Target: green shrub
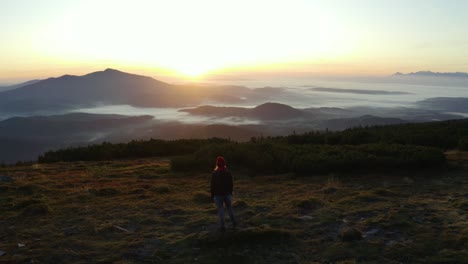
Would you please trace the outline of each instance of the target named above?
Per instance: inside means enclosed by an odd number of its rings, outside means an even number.
[[[468,136],[461,138],[458,143],[458,149],[461,150],[468,150]]]
[[[386,144],[349,145],[340,146],[326,145],[294,145],[263,143],[233,143],[220,146],[208,146],[201,149],[194,154],[172,159],[172,169],[178,171],[206,171],[213,166],[214,161],[217,156],[222,154],[234,168],[245,168],[258,173],[283,173],[287,172],[304,173],[320,173],[334,171],[348,172],[358,170],[376,170],[402,168],[422,168],[443,166],[446,161],[441,150],[434,148],[408,145]]]

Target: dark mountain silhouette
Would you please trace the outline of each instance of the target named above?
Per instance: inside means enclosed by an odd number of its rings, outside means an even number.
[[[287,105],[278,103],[273,103],[269,102],[258,106],[253,108],[233,107],[225,107],[205,106],[201,106],[196,108],[190,109],[183,109],[179,111],[183,112],[187,112],[194,115],[198,115],[220,117],[224,118],[227,117],[236,117],[253,119],[266,120],[284,120],[311,117],[311,114],[305,111],[297,109]]]
[[[318,108],[308,108],[304,109],[305,111],[316,114],[339,115],[348,115],[353,110],[341,108],[335,107],[320,107]]]
[[[17,84],[4,86],[0,86],[0,92],[2,91],[11,90],[19,88],[36,83],[42,80],[31,80],[29,81]]]
[[[35,160],[39,154],[51,149],[62,147],[65,145],[58,145],[52,140],[30,140],[26,139],[6,138],[0,137],[0,163],[8,163],[6,164],[14,163],[18,161],[24,161]]]
[[[206,106],[200,106],[195,108],[187,109],[182,109],[178,111],[182,112],[186,112],[189,113],[193,115],[208,116],[217,117],[247,117],[250,109],[241,107],[221,107],[205,105]]]
[[[11,90],[0,92],[0,113],[24,113],[32,115],[54,113],[64,113],[73,109],[106,105],[117,105],[124,104],[139,107],[187,107],[200,105],[205,102],[237,104],[249,104],[266,101],[280,94],[287,94],[283,89],[270,87],[253,89],[241,86],[223,85],[200,85],[196,84],[176,85],[159,81],[150,77],[127,73],[112,69],[96,72],[81,76],[67,75],[56,78],[51,78],[35,82],[25,83]]]
[[[295,129],[300,130],[302,126],[311,129],[310,124],[315,123],[311,128],[318,129],[323,129],[329,127],[333,127],[337,129],[345,129],[351,127],[362,125],[376,125],[393,124],[403,122],[421,122],[445,120],[462,118],[463,116],[459,114],[445,113],[446,112],[455,112],[468,113],[468,98],[435,98],[423,101],[417,103],[418,108],[404,108],[400,107],[394,108],[356,107],[345,109],[341,108],[327,107],[297,109],[287,105],[276,103],[266,103],[253,108],[235,107],[200,106],[200,107],[178,110],[194,115],[219,118],[241,118],[259,120],[266,123],[270,123],[270,121],[281,121],[283,126],[292,126],[291,122],[301,121],[300,126],[295,125]],[[327,121],[331,121],[330,126]]]
[[[111,69],[93,73],[82,76],[65,75],[58,78],[51,78],[16,89],[7,91],[0,93],[0,110],[10,112],[28,112],[42,110],[60,110],[91,106],[98,104],[132,104],[145,106],[150,105],[163,105],[168,103],[169,99],[166,95],[172,86],[148,77],[125,73]]]
[[[429,109],[437,111],[456,112],[464,113],[468,113],[468,98],[456,97],[437,97],[435,98],[431,98],[418,102],[417,105],[425,109]]]
[[[159,122],[151,116],[133,116],[74,113],[65,115],[20,117],[11,118],[0,122],[0,163],[5,162],[9,163],[21,160],[33,160],[41,153],[51,149],[100,143],[104,141],[113,142],[125,142],[136,139],[160,138],[165,139],[196,138],[227,137],[237,140],[248,140],[251,136],[267,135],[263,126],[249,125],[240,126],[195,124],[184,124],[177,122]]]
[[[0,93],[0,111],[7,112],[24,112],[69,110],[74,108],[89,107],[97,105],[109,105],[126,104],[144,107],[177,107],[195,105],[206,99],[207,87],[196,87],[188,85],[173,85],[144,76],[126,73],[111,69],[103,71],[91,73],[83,76],[66,75],[56,78],[51,78],[21,87],[17,89],[6,91]],[[214,96],[219,96],[220,92],[208,93]],[[212,91],[217,87],[210,87]]]
[[[72,114],[49,116],[17,117],[11,118],[0,122],[0,137],[7,138],[42,139],[53,139],[51,140],[65,139],[68,141],[78,140],[77,141],[93,139],[96,133],[108,133],[110,130],[127,126],[131,127],[152,120],[154,116],[133,116],[111,115],[103,115],[80,113],[72,113]]]
[[[251,110],[251,116],[259,119],[266,120],[276,120],[293,119],[305,117],[308,115],[305,112],[294,108],[288,105],[277,103],[266,103],[256,107]]]
[[[441,72],[423,71],[419,71],[417,72],[413,72],[405,74],[400,72],[398,72],[392,75],[392,76],[397,77],[414,76],[429,77],[441,77],[460,78],[468,78],[468,73],[462,72]]]
[[[74,145],[97,143],[112,138],[123,141],[138,137],[139,133],[133,133],[140,128],[152,125],[153,116],[142,116],[100,115],[76,113],[73,114],[51,116],[17,117],[8,119],[0,122],[0,163],[5,162],[15,162],[19,160],[30,160],[35,158],[42,152],[50,149],[67,147]]]

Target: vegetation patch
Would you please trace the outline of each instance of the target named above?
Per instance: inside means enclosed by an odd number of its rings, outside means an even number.
[[[24,186],[19,186],[16,191],[18,195],[28,196],[34,194],[35,190],[38,190],[38,187],[36,186],[30,185],[26,185]]]
[[[151,191],[155,193],[162,194],[169,193],[171,191],[171,187],[168,185],[164,184],[162,185],[154,186],[150,188]]]
[[[300,200],[296,200],[292,202],[293,206],[298,209],[299,213],[302,214],[306,214],[311,212],[324,206],[324,203],[320,200],[315,198],[311,198],[311,199]]]
[[[203,173],[151,172],[156,177],[149,179],[139,178],[136,172],[169,167],[169,161],[156,158],[112,161],[41,164],[0,168],[0,175],[8,175],[17,180],[13,183],[1,183],[0,205],[3,210],[0,216],[0,250],[6,253],[0,257],[2,263],[273,263],[464,263],[468,253],[468,240],[466,196],[466,173],[463,169],[402,172],[390,171],[379,173],[316,173],[303,176],[266,175],[262,177],[249,177],[247,170],[235,170],[235,165],[231,166],[234,177],[233,209],[238,222],[237,229],[231,229],[229,218],[226,213],[227,231],[219,232],[216,205],[210,201],[208,178],[213,167],[208,165]],[[411,177],[412,184],[405,184],[404,177]],[[107,175],[121,175],[113,179]],[[353,227],[357,232],[346,230]]]
[[[193,201],[197,202],[198,203],[205,203],[211,202],[211,195],[209,193],[205,192],[197,192],[193,194]]]
[[[37,216],[46,215],[50,213],[50,208],[45,204],[41,202],[37,203],[34,203],[29,205],[23,209],[22,215],[30,217],[31,216]]]
[[[381,253],[384,248],[384,243],[375,243],[362,241],[360,242],[356,242],[350,243],[346,242],[336,243],[329,247],[325,249],[323,253],[324,259],[331,261],[342,261],[345,263],[346,260],[356,260],[357,263],[366,262],[371,260],[382,263]]]
[[[287,230],[281,229],[277,229],[266,227],[260,227],[258,228],[249,228],[235,232],[229,232],[222,236],[214,235],[210,235],[203,237],[201,243],[206,245],[213,246],[227,246],[225,245],[234,246],[247,245],[264,244],[268,244],[272,245],[277,244],[285,244],[293,242],[295,237],[293,232]]]
[[[114,196],[119,194],[120,193],[119,190],[118,190],[114,188],[104,188],[100,189],[90,189],[89,192],[97,196]]]
[[[335,172],[359,172],[438,168],[444,168],[448,165],[443,151],[450,149],[465,149],[468,124],[467,120],[451,120],[451,121],[349,129],[341,132],[312,132],[279,137],[253,138],[247,142],[237,142],[225,139],[183,140],[166,141],[153,139],[146,141],[134,141],[119,144],[105,143],[84,147],[77,147],[46,152],[37,159],[41,163],[47,163],[65,161],[101,161],[101,167],[107,166],[104,160],[131,158],[156,157],[172,157],[170,166],[156,166],[137,171],[142,179],[151,179],[155,174],[160,175],[172,171],[201,171],[213,166],[213,160],[220,155],[226,157],[231,169],[242,169],[251,175],[293,173],[306,175]],[[114,169],[120,168],[113,165]]]

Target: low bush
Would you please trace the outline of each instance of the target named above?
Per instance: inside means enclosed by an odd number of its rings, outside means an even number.
[[[464,151],[468,150],[468,136],[461,138],[458,143],[458,149],[461,150],[466,150]]]
[[[235,169],[244,168],[257,173],[279,173],[294,172],[300,174],[330,172],[334,171],[341,172],[347,172],[360,170],[415,169],[444,166],[446,162],[445,156],[441,150],[434,148],[409,145],[384,144],[348,145],[339,146],[329,145],[295,145],[260,143],[252,143],[232,143],[215,146],[209,146],[202,148],[193,154],[172,159],[171,164],[172,169],[178,171],[191,171],[206,170],[212,166],[216,156],[223,155],[228,161],[228,166]]]

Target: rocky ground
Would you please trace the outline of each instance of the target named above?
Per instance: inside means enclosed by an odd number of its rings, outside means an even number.
[[[290,174],[270,176],[248,176],[241,172],[233,172],[235,178],[234,211],[239,221],[239,228],[222,233],[217,230],[215,205],[209,200],[209,168],[205,174],[177,174],[172,172],[168,161],[160,159],[45,164],[0,168],[0,263],[465,263],[468,258],[468,174],[465,165],[468,160],[466,153],[452,152],[447,155],[452,161],[452,167],[445,171],[392,172],[384,173],[311,175],[300,177]]]

